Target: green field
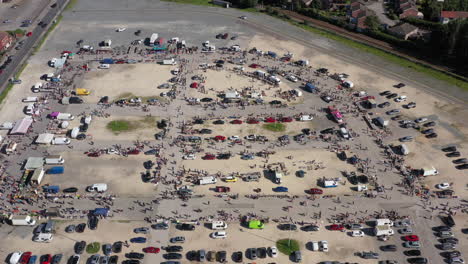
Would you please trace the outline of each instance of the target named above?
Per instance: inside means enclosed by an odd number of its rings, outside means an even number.
[[[274,132],[284,132],[286,129],[286,125],[281,123],[267,123],[269,124],[264,124],[262,127],[267,130]]]

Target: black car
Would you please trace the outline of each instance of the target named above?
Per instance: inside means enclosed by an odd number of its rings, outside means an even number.
[[[112,251],[115,253],[120,253],[122,250],[123,243],[122,241],[119,241],[115,242],[112,246]]]
[[[246,257],[247,257],[252,260],[258,259],[257,258],[257,249],[255,248],[251,248],[247,249],[246,253]]]
[[[399,83],[393,87],[397,88],[402,88],[406,86],[404,83]]]
[[[67,193],[76,193],[78,190],[78,188],[74,187],[70,187],[62,190],[64,191],[62,192]]]
[[[79,126],[79,132],[83,132],[84,133],[85,131],[86,133],[89,127],[89,125],[85,123],[86,124],[81,124],[83,125]]]
[[[218,262],[222,263],[226,262],[227,254],[227,252],[225,251],[218,251],[216,255],[216,258]]]
[[[436,125],[436,123],[432,121],[424,124],[423,125],[423,126],[428,127],[432,127]]]
[[[419,250],[406,250],[408,251],[404,251],[404,255],[409,256],[419,256],[421,255],[421,251]]]
[[[278,227],[280,230],[284,230],[293,231],[297,230],[297,226],[294,224],[280,224],[279,226],[278,224]]]
[[[380,104],[377,106],[380,108],[382,108],[390,106],[390,102],[385,102]]]
[[[278,105],[282,104],[282,102],[278,100],[274,100],[270,102],[268,102],[272,105]]]
[[[132,252],[125,254],[125,257],[132,259],[142,259],[144,258],[144,254],[136,252]]]
[[[461,255],[460,251],[451,251],[447,252],[444,252],[444,256],[448,258],[453,258],[460,257]]]
[[[321,96],[321,99],[327,103],[329,103],[334,100],[329,96],[323,95],[325,96]]]
[[[390,92],[392,91],[387,91],[389,90],[382,92],[379,94],[382,96],[386,96],[392,93]]]
[[[84,102],[83,99],[82,99],[78,97],[70,97],[69,99],[69,103],[72,104],[82,104]]]
[[[329,128],[325,129],[319,132],[322,134],[333,134],[334,132],[334,128]]]
[[[393,252],[397,251],[397,249],[396,245],[383,245],[385,246],[381,246],[380,248],[382,251]]]
[[[462,154],[458,151],[454,151],[456,152],[451,152],[446,154],[447,157],[460,157],[461,155]]]
[[[415,264],[424,264],[428,263],[427,259],[422,257],[417,257],[415,258],[409,258],[406,260],[410,263]]]
[[[197,251],[193,250],[192,250],[188,252],[187,251],[186,258],[190,261],[194,261],[198,260],[198,255]]]
[[[427,130],[422,130],[421,133],[424,134],[429,134],[434,133],[434,129],[425,129]]]
[[[450,147],[443,148],[442,151],[445,152],[452,152],[457,151],[457,150],[456,146],[448,146]]]
[[[134,259],[128,259],[130,260],[126,260],[121,263],[123,264],[140,264],[140,260]]]
[[[389,95],[385,98],[390,99],[395,98],[399,95],[397,93],[393,93]]]
[[[212,130],[208,129],[202,129],[198,132],[201,134],[211,134],[212,132]]]
[[[74,233],[76,228],[76,226],[74,225],[69,225],[65,228],[65,232],[68,233]]]
[[[70,257],[68,263],[71,264],[78,264],[79,260],[80,260],[80,256],[76,255],[74,255]]]
[[[258,256],[260,258],[266,258],[267,256],[267,249],[264,247],[259,247],[261,248],[257,248]]]
[[[160,152],[156,149],[150,149],[152,150],[145,151],[144,154],[147,155],[156,155]]]
[[[308,232],[315,231],[319,231],[319,227],[314,225],[306,225],[308,226],[304,226],[300,229],[303,231]]]
[[[203,98],[199,101],[204,102],[211,102],[214,100],[211,98],[206,97],[204,98]]]
[[[232,258],[234,262],[238,263],[242,263],[243,261],[243,253],[240,251],[236,251],[238,252],[234,252],[232,255]]]
[[[58,264],[60,263],[63,256],[62,254],[55,254],[52,258],[51,264]]]
[[[459,243],[459,240],[458,239],[453,237],[448,237],[450,238],[446,238],[440,239],[441,244],[442,243],[446,243],[457,244]]]
[[[461,164],[468,163],[468,159],[466,158],[460,158],[462,159],[458,159],[451,161],[455,164]]]
[[[217,157],[217,159],[223,159],[225,160],[230,159],[231,155],[232,154],[226,153],[222,153],[224,154],[219,154]]]
[[[151,225],[152,228],[156,230],[167,230],[169,228],[168,224],[164,223],[159,223]]]
[[[163,256],[164,258],[169,260],[174,259],[180,259],[182,258],[182,254],[178,253],[166,253],[168,254],[163,254]]]
[[[191,224],[189,224],[183,223],[185,224],[181,224],[177,225],[177,229],[185,231],[191,231],[195,230],[195,226]]]
[[[212,123],[218,125],[225,124],[225,121],[221,120],[216,120]]]
[[[112,256],[110,256],[109,260],[109,264],[117,264],[118,262],[118,256],[114,255]]]
[[[305,135],[311,135],[311,130],[307,128],[305,128],[301,130]]]
[[[164,248],[166,252],[180,252],[184,249],[183,248],[182,246],[175,245],[171,245],[173,246],[168,246]]]
[[[461,170],[468,169],[468,164],[464,164],[456,166],[457,169]]]
[[[426,135],[426,138],[437,138],[438,136],[438,134],[436,133],[432,133],[428,135]]]
[[[81,242],[76,242],[74,248],[75,253],[77,254],[81,254],[83,253],[86,246],[86,242],[84,241],[79,241]]]
[[[98,226],[99,220],[96,216],[90,216],[88,222],[88,227],[92,230],[96,230]]]
[[[204,124],[204,120],[202,119],[195,119],[194,122],[194,124]]]
[[[84,231],[86,228],[86,224],[84,223],[80,223],[82,224],[78,224],[75,229],[76,232],[79,233],[85,232]]]

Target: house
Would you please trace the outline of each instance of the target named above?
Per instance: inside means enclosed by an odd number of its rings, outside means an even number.
[[[9,48],[12,45],[13,41],[13,37],[9,34],[6,32],[2,32],[4,31],[0,32],[0,50],[5,50]]]
[[[231,3],[226,1],[220,0],[213,0],[212,3],[216,5],[223,6],[221,7],[229,8],[231,4]]]
[[[440,20],[441,23],[446,24],[450,22],[451,20],[455,19],[464,18],[468,18],[468,12],[464,11],[441,11]]]
[[[351,27],[353,27],[359,32],[361,32],[368,28],[367,27],[364,23],[365,20],[367,16],[371,15],[371,12],[367,9],[365,5],[358,1],[354,0],[349,6],[348,11],[348,16],[349,22]]]
[[[418,33],[418,29],[417,27],[407,23],[403,23],[403,24],[398,25],[388,29],[389,33],[399,38],[406,40],[411,36]]]
[[[400,9],[401,14],[400,12],[399,18],[414,17],[419,17],[420,15],[416,7],[414,6],[408,5],[406,5]]]

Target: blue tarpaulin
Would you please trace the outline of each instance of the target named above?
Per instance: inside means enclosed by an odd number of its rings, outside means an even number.
[[[307,83],[304,88],[304,90],[312,93],[313,92],[317,89],[316,88],[313,84],[309,83]]]
[[[277,56],[277,54],[276,53],[272,51],[268,51],[267,54],[268,55],[274,58],[278,57]]]
[[[107,208],[97,208],[93,210],[92,214],[96,216],[107,216],[109,212],[109,209]]]
[[[114,64],[114,60],[111,58],[106,58],[102,60],[101,63],[104,64]]]
[[[53,186],[43,186],[43,191],[49,193],[54,193],[54,194],[59,192],[59,186],[51,185]]]
[[[62,166],[56,166],[52,167],[45,172],[48,174],[62,174],[64,171],[64,167]]]

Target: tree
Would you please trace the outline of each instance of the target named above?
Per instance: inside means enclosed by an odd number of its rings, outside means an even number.
[[[258,0],[241,0],[240,3],[241,8],[251,8],[256,6],[258,2],[256,1]]]
[[[373,31],[377,31],[379,27],[380,23],[377,17],[378,16],[372,15],[371,16],[367,16],[364,22],[364,24],[368,27]]]
[[[422,12],[424,15],[424,19],[431,21],[437,21],[440,15],[441,9],[441,7],[436,0],[427,0],[423,2],[421,6],[422,8]]]

